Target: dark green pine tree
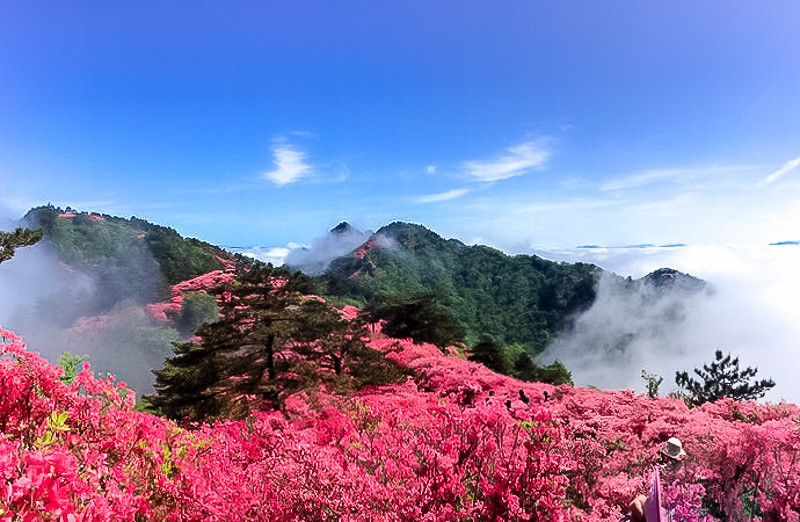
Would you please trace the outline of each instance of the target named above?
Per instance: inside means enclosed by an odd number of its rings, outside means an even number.
[[[369,385],[380,385],[401,381],[406,375],[396,364],[385,358],[385,354],[366,346],[364,339],[367,330],[364,316],[349,320],[345,319],[325,302],[315,299],[308,299],[301,305],[293,349],[308,362],[312,362],[319,370],[318,381],[336,391],[347,391]]]
[[[538,380],[538,373],[539,367],[534,363],[532,358],[528,354],[523,352],[524,353],[519,353],[514,362],[513,375],[518,379],[529,382],[534,382]]]
[[[472,349],[468,359],[471,361],[478,362],[490,369],[498,373],[508,375],[509,371],[508,364],[501,348],[494,342],[487,338],[485,338]]]
[[[433,344],[442,349],[452,344],[463,342],[465,333],[461,324],[447,308],[447,297],[434,293],[416,294],[404,300],[388,299],[387,303],[375,310],[375,318],[386,320],[383,330],[388,336],[398,338],[412,338],[416,343],[425,342]]]
[[[675,378],[676,384],[685,390],[685,397],[688,403],[695,406],[714,401],[726,397],[738,400],[753,400],[764,396],[768,390],[775,386],[775,382],[771,379],[763,379],[759,381],[754,381],[758,369],[749,367],[740,370],[739,357],[732,358],[731,354],[724,355],[720,349],[715,351],[715,360],[710,364],[704,365],[702,369],[693,369],[696,378],[685,371],[678,371]]]
[[[369,384],[383,384],[400,380],[403,373],[382,354],[365,346],[363,324],[344,320],[337,311],[315,297],[307,297],[312,291],[309,279],[300,273],[267,265],[256,264],[240,267],[233,283],[224,285],[213,292],[221,301],[219,318],[216,322],[203,324],[196,333],[201,339],[200,343],[175,343],[175,357],[167,360],[163,369],[156,371],[156,395],[147,398],[147,406],[171,418],[201,420],[244,417],[254,406],[283,410],[286,397],[300,390],[312,389],[323,383],[335,391],[343,391]]]
[[[156,395],[145,396],[142,401],[147,411],[151,411],[176,420],[187,418],[193,420],[205,420],[223,417],[227,402],[225,397],[226,389],[220,381],[220,374],[216,368],[225,364],[222,355],[206,348],[208,346],[191,342],[173,343],[174,357],[167,359],[162,369],[152,371],[156,376]],[[207,335],[212,333],[204,330]]]
[[[266,402],[276,409],[281,409],[286,395],[299,388],[309,372],[308,364],[293,349],[293,340],[298,335],[304,296],[312,290],[309,280],[300,273],[267,265],[256,264],[238,269],[234,283],[223,285],[212,292],[221,299],[219,320],[202,326],[196,333],[202,339],[201,343],[179,343],[175,345],[175,357],[167,360],[163,369],[154,371],[156,378],[156,395],[148,398],[150,405],[168,417],[179,419],[187,417],[196,420],[241,416],[248,410],[247,397]]]
[[[33,230],[21,228],[17,228],[14,232],[0,232],[0,263],[11,259],[15,253],[16,248],[33,245],[42,238],[42,230]]]
[[[557,360],[546,366],[540,366],[538,372],[538,381],[554,385],[573,384],[571,372],[566,367],[564,364]]]
[[[530,382],[542,382],[554,385],[569,384],[573,384],[571,373],[561,362],[557,360],[546,366],[541,366],[535,363],[533,359],[526,353],[520,353],[517,357],[514,363],[513,375],[518,379]]]
[[[295,350],[308,360],[316,363],[320,368],[327,369],[335,377],[342,376],[345,366],[345,361],[350,353],[357,350],[359,346],[363,346],[362,331],[358,331],[356,326],[341,317],[341,315],[324,302],[316,299],[308,299],[300,305],[298,317],[297,330],[294,337],[296,345]]]

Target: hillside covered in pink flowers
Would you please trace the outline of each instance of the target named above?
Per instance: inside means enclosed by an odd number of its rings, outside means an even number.
[[[178,328],[185,337],[157,375],[155,395],[144,401],[116,377],[94,373],[87,361],[76,374],[53,365],[9,329],[0,331],[0,521],[58,520],[473,521],[619,521],[633,498],[648,491],[661,448],[668,439],[679,436],[688,455],[680,464],[664,468],[662,479],[665,510],[673,521],[800,521],[800,410],[795,404],[746,402],[724,398],[691,408],[681,399],[522,381],[468,360],[471,348],[460,342],[438,345],[390,334],[386,321],[344,301],[329,302],[307,290],[305,276],[282,269],[218,258],[223,267],[171,285],[161,301],[81,318],[70,328],[73,342],[87,341],[133,312],[150,329]],[[104,226],[104,220],[88,217],[86,227]],[[161,415],[143,411],[144,403]]]
[[[690,409],[679,399],[651,398],[628,391],[607,391],[521,382],[464,359],[456,350],[387,337],[374,327],[364,332],[367,343],[410,372],[405,382],[334,394],[323,386],[290,395],[282,413],[255,407],[245,418],[204,423],[178,423],[134,409],[135,395],[112,378],[97,378],[86,364],[70,385],[62,381],[63,371],[42,359],[12,332],[2,331],[0,377],[0,520],[337,520],[344,521],[459,520],[618,520],[633,496],[647,491],[650,470],[661,445],[670,437],[680,436],[689,455],[679,468],[665,477],[664,492],[673,520],[797,520],[800,509],[800,411],[795,405],[746,403],[725,399]],[[356,317],[352,306],[341,311],[344,317]]]

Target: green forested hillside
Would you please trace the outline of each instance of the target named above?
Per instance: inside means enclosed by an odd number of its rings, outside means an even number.
[[[222,267],[221,258],[230,258],[230,254],[219,248],[199,240],[183,238],[173,229],[156,225],[134,217],[127,219],[106,215],[65,210],[50,205],[31,209],[22,220],[28,226],[41,228],[47,241],[51,242],[60,259],[66,264],[87,272],[96,277],[101,290],[97,295],[106,295],[109,300],[132,299],[140,303],[153,302],[166,295],[169,286]]]
[[[670,269],[661,269],[637,281],[609,274],[593,264],[552,262],[534,255],[510,256],[488,246],[469,246],[457,240],[446,239],[420,225],[397,222],[385,226],[349,254],[335,259],[321,276],[315,278],[317,292],[336,302],[357,304],[364,310],[362,317],[371,321],[384,320],[384,333],[396,338],[408,338],[445,347],[462,341],[469,348],[467,356],[499,371],[522,379],[569,382],[569,371],[561,365],[538,366],[535,357],[595,302],[597,283],[604,275],[615,279],[620,292],[641,293],[642,306],[648,306],[675,292],[694,292],[703,288],[704,282]],[[184,239],[174,230],[133,217],[129,219],[46,206],[32,209],[23,220],[24,227],[39,227],[68,272],[88,274],[85,284],[73,285],[69,293],[57,292],[37,300],[36,307],[17,313],[20,325],[29,317],[48,317],[48,327],[80,332],[100,326],[111,317],[124,319],[123,324],[146,320],[141,306],[173,298],[170,286],[223,267],[229,261],[242,261],[219,248],[195,239]],[[184,303],[170,336],[188,336],[209,316],[206,303],[189,298]],[[686,312],[677,305],[664,308],[664,313],[679,318]],[[149,344],[140,350],[162,358],[162,351],[152,349]],[[161,333],[155,336],[133,335],[142,339],[163,339]],[[52,336],[62,345],[65,335]],[[90,338],[79,333],[83,345]],[[124,333],[114,334],[120,338],[131,337]],[[101,313],[109,316],[89,320]],[[331,233],[342,232],[342,224]],[[138,311],[136,317],[124,311]]]
[[[510,256],[487,246],[468,246],[458,240],[447,240],[422,226],[404,223],[393,223],[381,229],[366,244],[351,255],[337,259],[329,267],[323,278],[327,292],[341,298],[348,298],[378,307],[386,303],[399,302],[418,296],[425,296],[450,313],[464,329],[466,344],[473,346],[485,337],[502,345],[521,344],[531,353],[538,353],[561,331],[570,315],[589,307],[595,298],[594,285],[602,270],[591,264],[556,263],[531,255]]]

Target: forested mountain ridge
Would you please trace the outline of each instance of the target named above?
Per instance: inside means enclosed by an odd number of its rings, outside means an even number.
[[[520,351],[534,357],[572,326],[595,301],[600,278],[614,278],[623,292],[635,293],[647,286],[641,306],[649,307],[663,296],[703,288],[704,282],[666,268],[635,281],[617,276],[591,264],[555,262],[533,255],[509,255],[487,246],[471,246],[454,239],[446,239],[421,225],[394,222],[336,251],[350,253],[334,259],[323,274],[315,278],[316,293],[337,302],[359,305],[372,320],[387,319],[386,332],[393,337],[429,342],[441,347],[463,342],[473,353],[478,345],[500,353],[503,361],[493,369],[526,379],[527,365],[517,367],[519,362],[528,362]],[[137,335],[142,339],[158,338],[157,347],[149,342],[142,350],[150,354],[142,360],[156,361],[169,351],[169,342],[160,340],[186,336],[203,321],[192,319],[206,303],[194,298],[183,301],[183,292],[174,293],[178,284],[243,260],[202,240],[183,238],[174,230],[133,217],[129,219],[47,206],[31,209],[22,224],[39,227],[65,267],[90,275],[92,290],[49,296],[14,318],[19,329],[41,346],[49,346],[46,339],[36,338],[40,329],[21,326],[34,324],[37,317],[51,317],[49,325],[73,330],[80,319],[113,312],[112,318],[142,308],[151,319],[169,312],[164,319],[143,327],[155,335]],[[331,230],[331,238],[360,237],[345,222]],[[81,347],[99,363],[109,350],[100,350],[105,339],[98,339],[96,349]],[[684,310],[669,308],[672,317],[682,317]],[[51,348],[70,349],[56,342]],[[49,337],[63,340],[62,334]]]
[[[49,205],[31,209],[22,220],[23,225],[42,229],[45,240],[52,244],[60,260],[66,264],[97,276],[102,284],[108,284],[106,295],[131,298],[141,303],[151,302],[168,295],[170,286],[223,267],[234,256],[217,246],[195,239],[183,238],[174,229],[154,224],[135,217],[128,219],[102,214],[63,209]],[[143,279],[151,280],[151,285],[142,285]]]
[[[531,354],[539,353],[562,331],[569,328],[571,319],[594,304],[596,283],[603,274],[616,278],[631,291],[645,285],[667,292],[674,290],[699,291],[706,285],[703,281],[670,269],[661,269],[636,281],[615,276],[592,264],[549,261],[535,255],[509,255],[488,246],[469,246],[455,239],[445,239],[421,225],[396,222],[381,228],[365,243],[349,255],[335,259],[322,277],[328,294],[378,306],[386,302],[400,301],[417,296],[427,296],[455,319],[464,329],[466,344],[473,346],[486,337],[501,345],[520,344]]]

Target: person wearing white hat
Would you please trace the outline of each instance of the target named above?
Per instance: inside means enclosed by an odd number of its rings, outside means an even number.
[[[687,455],[683,448],[681,440],[676,437],[670,437],[665,443],[660,452],[661,455],[673,461],[680,461],[687,457]]]
[[[667,469],[672,468],[687,457],[681,440],[676,437],[670,437],[659,450],[659,466]],[[660,483],[657,491],[651,491],[649,495],[639,495],[629,504],[628,510],[629,515],[623,519],[632,522],[650,522],[648,517],[646,517],[646,513],[653,500],[651,496],[655,495],[660,496]],[[654,516],[660,520],[655,522],[660,522],[661,518],[660,514]],[[660,507],[657,511],[660,513]]]

